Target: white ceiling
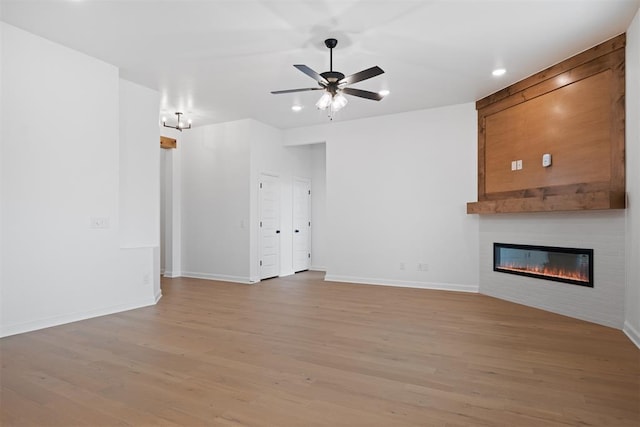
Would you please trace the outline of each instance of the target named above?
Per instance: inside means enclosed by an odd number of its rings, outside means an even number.
[[[371,91],[390,90],[391,94],[379,102],[349,97],[349,104],[337,114],[335,120],[347,120],[474,101],[625,31],[639,7],[640,0],[415,0],[411,1],[335,0],[234,0],[230,1],[76,0],[0,0],[0,16],[3,21],[118,66],[122,77],[161,92],[160,115],[170,116],[177,110],[194,119],[194,125],[253,118],[280,128],[327,123],[326,113],[314,108],[319,91],[273,96],[269,91],[315,86],[312,79],[294,68],[292,64],[305,64],[320,73],[329,69],[329,56],[323,42],[328,37],[338,38],[338,45],[334,51],[334,69],[348,75],[376,65],[385,70],[385,74],[351,86]],[[507,73],[501,78],[492,77],[491,72],[496,67],[506,67]],[[305,107],[299,112],[290,111],[296,102]]]

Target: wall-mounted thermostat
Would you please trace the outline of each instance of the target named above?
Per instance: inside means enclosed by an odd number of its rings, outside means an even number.
[[[543,154],[542,159],[542,165],[543,167],[547,167],[551,166],[552,162],[552,159],[551,154],[546,153],[548,154]]]

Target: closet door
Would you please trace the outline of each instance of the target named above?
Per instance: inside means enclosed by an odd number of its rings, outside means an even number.
[[[297,272],[310,269],[311,257],[311,220],[310,216],[311,210],[311,180],[303,178],[294,178],[293,188],[293,270]]]

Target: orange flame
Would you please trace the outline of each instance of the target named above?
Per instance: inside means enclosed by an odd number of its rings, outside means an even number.
[[[498,269],[518,272],[522,272],[537,275],[544,277],[552,277],[589,283],[588,271],[584,270],[568,270],[537,265],[521,265],[513,263],[514,264],[502,265],[498,266]]]

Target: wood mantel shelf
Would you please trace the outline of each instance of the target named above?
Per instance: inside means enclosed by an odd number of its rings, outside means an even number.
[[[574,194],[561,194],[532,197],[527,197],[471,202],[467,203],[467,214],[488,214],[534,212],[563,211],[596,210],[619,209],[625,209],[625,193],[613,191],[597,191],[593,192]]]

